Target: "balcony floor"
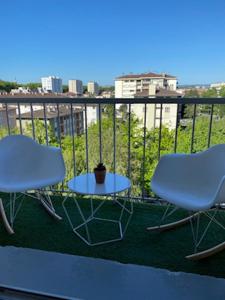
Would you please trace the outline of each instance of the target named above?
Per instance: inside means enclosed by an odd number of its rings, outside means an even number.
[[[64,297],[66,299],[87,299],[95,300],[131,299],[153,300],[164,299],[172,300],[180,299],[184,300],[193,299],[191,300],[223,299],[225,292],[225,280],[212,277],[180,272],[171,272],[166,270],[143,266],[128,264],[123,264],[107,260],[70,255],[31,249],[11,247],[0,247],[0,259],[1,263],[0,274],[0,279],[1,285],[41,293],[47,295]]]
[[[198,262],[189,261],[184,257],[193,252],[192,238],[190,226],[186,225],[177,229],[162,233],[151,233],[145,230],[148,225],[156,225],[162,214],[165,208],[161,206],[137,203],[134,206],[134,213],[124,239],[122,241],[94,247],[89,247],[73,233],[66,218],[62,205],[62,197],[55,197],[54,202],[57,213],[63,217],[63,221],[56,221],[49,216],[38,202],[30,198],[25,199],[22,208],[17,217],[15,224],[15,234],[10,236],[5,231],[0,222],[0,246],[11,246],[36,249],[54,252],[97,258],[106,259],[126,264],[134,264],[155,267],[172,271],[179,271],[225,278],[225,251],[222,252],[209,259]],[[93,224],[93,233],[96,238],[111,237],[115,234],[115,229],[109,221],[107,224]],[[114,218],[118,217],[119,207],[110,201],[106,201],[102,209],[100,216]],[[211,228],[202,247],[215,244],[215,239],[218,241],[224,240],[224,232],[215,228]],[[69,200],[67,206],[77,224],[81,221],[77,213],[77,210],[72,200]],[[85,214],[90,213],[90,203],[84,199],[79,199]],[[181,217],[185,212],[175,212],[174,218]],[[225,219],[225,215],[223,211],[220,216]],[[100,200],[96,200],[94,204],[98,204]],[[5,199],[6,195],[0,195]]]

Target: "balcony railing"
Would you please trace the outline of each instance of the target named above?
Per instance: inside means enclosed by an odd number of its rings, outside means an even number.
[[[68,173],[67,179],[84,172],[92,172],[93,167],[100,161],[105,162],[108,171],[121,173],[131,178],[133,186],[128,196],[136,200],[151,200],[155,198],[150,189],[150,180],[157,162],[163,154],[181,152],[191,153],[203,150],[217,143],[223,143],[225,139],[225,125],[224,116],[225,98],[162,98],[110,99],[88,98],[38,97],[6,97],[0,97],[1,110],[0,121],[0,131],[1,137],[8,134],[28,134],[41,143],[57,145],[63,148]],[[67,192],[67,187],[65,182],[53,189],[57,191]]]

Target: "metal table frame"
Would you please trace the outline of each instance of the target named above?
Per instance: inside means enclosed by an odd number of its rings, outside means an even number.
[[[89,246],[94,246],[101,245],[122,240],[124,236],[130,222],[133,212],[133,202],[127,199],[129,197],[124,198],[122,203],[118,201],[116,196],[119,192],[105,195],[101,194],[96,194],[96,196],[100,197],[104,196],[105,197],[98,206],[94,208],[93,201],[93,197],[91,197],[90,202],[91,212],[89,216],[85,217],[83,212],[78,201],[77,202],[77,197],[78,193],[72,190],[63,201],[62,205],[70,225],[74,233]],[[110,222],[118,224],[118,237],[116,238],[95,242],[92,241],[89,229],[90,224],[89,223],[94,220],[106,222]],[[98,212],[108,198],[113,198],[114,203],[121,208],[120,214],[118,220],[96,217],[97,212]],[[83,222],[77,226],[74,226],[66,205],[67,200],[72,197],[75,204],[81,217]],[[122,225],[122,220],[125,210],[129,215],[129,216],[125,224],[124,229]],[[82,227],[85,227],[86,237],[77,231]],[[130,204],[129,208],[126,207],[128,200]],[[124,190],[131,190],[128,188]]]

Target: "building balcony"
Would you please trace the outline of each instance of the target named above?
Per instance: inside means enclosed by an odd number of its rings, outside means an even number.
[[[216,144],[224,143],[225,129],[225,117],[224,112],[225,98],[205,99],[166,98],[110,99],[82,98],[0,97],[2,117],[0,119],[0,131],[1,137],[14,134],[25,134],[42,144],[58,146],[62,148],[67,172],[65,181],[51,188],[55,210],[64,219],[59,222],[51,219],[40,208],[38,202],[25,198],[15,225],[17,229],[15,235],[8,235],[0,225],[0,256],[4,273],[0,271],[0,284],[4,293],[23,293],[23,297],[29,299],[107,299],[127,299],[149,299],[152,294],[156,298],[181,299],[183,291],[192,298],[197,297],[193,289],[191,295],[190,288],[194,285],[199,294],[199,300],[204,294],[204,299],[224,297],[225,287],[223,280],[190,274],[174,273],[148,268],[152,267],[169,270],[173,272],[183,272],[225,278],[224,260],[225,252],[220,253],[206,262],[196,263],[185,260],[185,256],[192,251],[192,239],[190,227],[185,226],[168,233],[151,233],[145,230],[150,224],[157,225],[165,209],[164,201],[156,197],[151,190],[151,179],[160,157],[169,153],[196,153]],[[68,181],[75,176],[91,172],[99,161],[104,161],[108,172],[121,174],[131,179],[132,189],[119,195],[118,200],[121,204],[126,199],[134,204],[134,212],[122,241],[92,247],[88,246],[73,233],[62,206],[62,201],[70,192],[67,186]],[[112,197],[105,203],[99,217],[113,219],[118,216],[118,205]],[[115,228],[109,224],[102,226],[96,223],[93,227],[95,239],[100,239],[106,235],[114,236]],[[82,221],[73,199],[69,197],[68,208],[77,224]],[[89,196],[78,196],[78,202],[86,216],[90,210]],[[223,239],[214,227],[204,243],[210,244],[215,236]],[[171,221],[184,215],[185,211],[179,211],[171,216]],[[29,281],[29,269],[38,270]],[[94,197],[94,205],[101,203],[102,197]],[[50,122],[49,111],[54,112],[54,122]],[[21,271],[26,281],[20,279],[16,269]],[[8,195],[2,193],[1,197],[6,203]],[[164,116],[165,107],[171,107],[170,111]],[[90,116],[93,121],[89,122],[89,107],[91,107]],[[153,279],[158,278],[159,285]],[[124,214],[125,221],[128,216]]]

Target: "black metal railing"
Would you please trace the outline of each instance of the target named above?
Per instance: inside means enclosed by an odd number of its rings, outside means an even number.
[[[214,109],[221,106],[225,107],[225,98],[160,98],[104,99],[95,98],[31,97],[20,97],[0,97],[0,103],[2,106],[1,112],[6,115],[0,119],[0,127],[6,131],[0,135],[18,133],[23,134],[27,134],[25,123],[29,124],[30,134],[34,139],[38,139],[36,119],[40,119],[43,125],[41,134],[46,145],[54,143],[62,147],[64,152],[68,151],[68,145],[64,142],[66,137],[70,136],[71,157],[66,161],[68,169],[71,169],[69,177],[78,175],[81,172],[90,172],[93,166],[92,155],[90,148],[93,147],[93,139],[91,146],[90,143],[91,134],[95,134],[95,138],[94,143],[98,152],[98,160],[101,162],[105,160],[104,154],[109,156],[108,161],[112,160],[110,168],[112,172],[121,172],[121,167],[118,162],[120,157],[120,152],[125,152],[126,161],[121,162],[127,167],[122,170],[133,181],[135,188],[130,192],[129,196],[135,199],[139,199],[146,200],[152,197],[151,191],[149,185],[151,178],[151,173],[162,154],[180,151],[183,140],[179,140],[179,135],[183,134],[187,127],[181,124],[182,118],[188,122],[188,150],[184,150],[191,153],[201,150],[201,146],[195,148],[196,140],[196,122],[202,118],[207,118],[207,131],[202,150],[212,145],[212,136],[218,133],[213,131],[213,122],[224,119],[223,115]],[[175,115],[171,116],[175,125],[167,131],[165,131],[168,126],[164,125],[164,105],[169,105],[174,103],[176,110]],[[107,118],[111,119],[111,135],[107,138],[111,140],[112,149],[106,153],[104,152],[105,146],[108,142],[105,138],[103,132],[107,130],[104,126],[104,122]],[[90,125],[88,111],[89,107],[94,107],[93,109],[96,113],[96,127],[94,131]],[[120,149],[120,141],[121,135],[117,135],[122,124],[127,132],[124,138],[127,145]],[[173,137],[172,146],[168,147],[165,144],[165,132]],[[158,105],[159,115],[149,115],[150,109],[153,105]],[[147,122],[150,118],[157,118],[159,122],[151,128],[148,127]],[[54,123],[52,123],[53,128],[49,128],[49,111],[54,111]],[[143,105],[142,115],[136,113],[136,109],[138,105]],[[66,182],[57,188],[58,191],[66,191]],[[119,105],[127,105],[123,115],[118,108]],[[83,149],[79,148],[78,138],[84,140]],[[42,115],[36,116],[37,111],[36,106],[41,107]],[[192,109],[188,116],[185,115],[185,109],[190,106]],[[50,141],[50,130],[52,130],[55,136],[54,141]],[[25,118],[23,111],[25,107],[30,115]],[[79,160],[83,160],[83,170],[78,166]],[[14,117],[17,117],[17,126],[12,126]],[[222,133],[219,142],[221,143],[225,142],[225,138]],[[137,132],[133,132],[133,123],[137,124]],[[154,159],[154,163],[149,158],[149,154],[150,150]],[[135,156],[138,166],[132,165]],[[62,113],[61,108],[66,108],[67,114]],[[15,116],[11,113],[13,108],[17,111]],[[201,108],[207,105],[207,113]],[[157,147],[152,150],[151,145],[154,143]],[[106,113],[107,108],[111,108],[110,113]],[[139,117],[139,123],[135,118]],[[63,128],[64,125],[68,127],[67,129]]]

